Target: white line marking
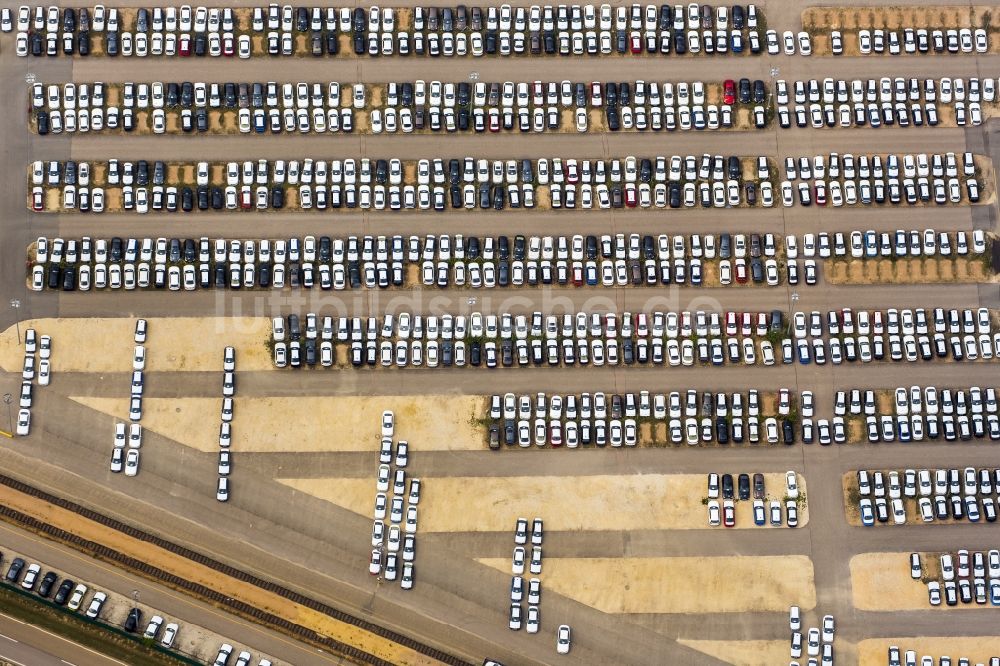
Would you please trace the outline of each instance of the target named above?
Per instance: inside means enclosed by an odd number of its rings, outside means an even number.
[[[19,641],[10,637],[0,633],[0,638],[2,638],[14,643],[18,643]]]

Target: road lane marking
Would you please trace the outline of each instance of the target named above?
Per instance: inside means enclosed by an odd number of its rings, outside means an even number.
[[[13,621],[19,624],[25,625],[26,623],[16,618],[0,612],[0,616]]]
[[[0,663],[3,666],[25,666],[25,665],[12,659],[5,657],[0,656]]]
[[[63,663],[68,665],[69,666],[77,666],[71,662],[66,661],[65,659],[64,659],[59,660]]]
[[[14,643],[18,643],[19,641],[10,637],[0,633],[0,638],[2,638]]]

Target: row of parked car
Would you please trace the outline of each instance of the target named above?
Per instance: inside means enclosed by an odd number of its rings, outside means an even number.
[[[319,287],[326,290],[351,288],[401,286],[407,282],[406,262],[420,262],[419,279],[428,286],[466,285],[474,288],[529,284],[622,285],[684,283],[689,275],[695,285],[702,280],[702,259],[720,256],[719,275],[722,285],[736,281],[776,282],[779,251],[798,256],[798,242],[790,235],[783,244],[774,234],[719,234],[717,244],[715,235],[642,236],[621,234],[596,236],[467,237],[463,235],[393,236],[363,236],[245,240],[160,238],[70,239],[39,237],[34,245],[35,263],[31,270],[34,290],[64,287],[59,269],[85,264],[80,289],[168,287],[191,289],[216,287]],[[805,261],[806,283],[815,283],[817,273],[815,261]],[[792,259],[786,265],[791,283],[798,283],[798,263]],[[803,252],[815,257],[817,246],[814,236],[808,234]],[[819,251],[829,253],[829,237],[820,235]]]
[[[789,623],[791,632],[790,643],[790,656],[794,659],[802,657],[804,643],[810,666],[818,666],[818,660],[822,660],[823,666],[833,666],[834,661],[833,652],[835,633],[835,621],[833,615],[825,615],[822,619],[821,627],[810,627],[803,637],[801,610],[798,606],[791,606],[789,612]],[[793,660],[789,666],[799,666],[799,662]]]
[[[888,647],[887,660],[888,666],[935,666],[934,657],[927,655],[921,656],[918,664],[917,650],[906,650],[901,653],[899,646],[891,645]],[[937,661],[937,666],[972,666],[972,659],[963,656],[955,659],[947,655],[941,655]],[[991,656],[989,662],[989,666],[1000,666],[1000,656]]]
[[[20,436],[26,436],[30,435],[31,419],[31,410],[34,400],[34,386],[31,382],[37,378],[37,383],[40,387],[49,385],[51,374],[50,366],[51,362],[52,342],[51,337],[47,335],[38,336],[35,328],[29,328],[25,330],[24,345],[25,349],[21,376],[22,382],[19,397],[17,420],[13,434]],[[36,364],[36,352],[39,358]]]
[[[969,203],[977,203],[981,195],[981,188],[976,177],[977,167],[973,153],[963,154],[962,176],[960,181],[956,153],[904,155],[882,155],[862,156],[830,154],[828,169],[827,159],[820,155],[813,157],[785,158],[784,173],[785,179],[781,185],[783,204],[792,206],[794,181],[802,179],[797,185],[800,203],[808,206],[814,198],[817,205],[824,205],[829,201],[834,206],[879,203],[889,202],[897,204],[904,200],[909,204],[934,202],[939,205],[962,202],[963,197],[961,183],[963,179]]]
[[[522,628],[523,610],[522,601],[525,597],[524,580],[524,566],[529,535],[528,519],[519,517],[516,521],[514,535],[515,548],[512,557],[512,568],[513,574],[510,587],[510,603],[508,627],[516,632]],[[540,608],[541,580],[537,577],[541,572],[541,566],[543,535],[543,520],[535,517],[531,523],[530,533],[531,549],[530,578],[526,595],[527,609],[524,625],[527,633],[531,634],[538,633],[540,625]]]
[[[218,502],[227,502],[230,496],[231,484],[230,474],[232,470],[232,424],[234,412],[234,399],[236,391],[236,355],[235,348],[231,346],[226,346],[223,351],[223,371],[221,416],[219,441],[218,480],[216,498]]]
[[[482,158],[432,158],[413,160],[363,158],[339,160],[266,160],[220,163],[200,162],[188,165],[176,165],[179,175],[189,170],[197,186],[225,186],[310,185],[437,185],[488,184],[497,185],[655,184],[743,180],[743,157],[705,154],[641,157],[629,156],[603,160],[560,158],[493,160]],[[103,167],[103,182],[98,182],[89,162],[34,162],[31,166],[31,182],[35,185],[94,185],[121,186],[172,185],[166,162],[140,160],[134,162],[111,159]],[[755,157],[756,175],[745,180],[765,180],[770,177],[770,163],[766,157]]]
[[[872,334],[880,336],[886,333],[890,335],[965,334],[989,334],[994,328],[993,315],[988,308],[947,309],[939,307],[932,310],[928,308],[890,308],[885,311],[877,310],[870,311],[847,308],[826,311],[826,317],[819,310],[793,312],[790,320],[792,332],[795,338],[820,337],[825,333],[831,336]]]
[[[992,104],[996,98],[997,81],[992,78],[971,77],[967,80],[960,77],[935,79],[884,77],[880,79],[850,80],[828,78],[794,81],[793,97],[790,101],[789,85],[784,79],[776,82],[777,117],[782,128],[790,127],[793,121],[799,127],[869,126],[873,128],[885,127],[936,126],[940,123],[938,103],[953,110],[957,126],[978,125],[983,121],[982,104]]]
[[[79,11],[79,31],[76,10],[63,11],[61,26],[58,8],[35,8],[33,23],[30,8],[22,7],[17,14],[17,55],[58,55],[61,29],[63,54],[91,54],[91,29],[109,56],[233,56],[249,58],[255,50],[249,33],[240,33],[237,23],[246,16],[253,32],[264,34],[262,54],[290,56],[304,54],[319,56],[340,54],[339,32],[346,34],[356,56],[422,55],[437,56],[551,54],[570,55],[624,53],[743,53],[748,41],[751,54],[761,51],[755,6],[712,7],[693,3],[686,8],[682,5],[612,6],[606,4],[597,9],[593,5],[509,7],[414,8],[410,29],[397,28],[395,9],[374,6],[364,9],[277,6],[257,7],[250,11],[197,7],[138,9],[133,33],[115,8],[94,7],[93,17],[87,7]],[[306,49],[296,47],[296,33],[306,33]],[[3,24],[7,32],[15,26],[10,9]]]
[[[108,600],[108,595],[101,591],[94,592],[89,603],[85,603],[88,592],[87,585],[65,578],[59,583],[60,575],[53,570],[42,574],[42,566],[37,563],[27,563],[22,557],[15,557],[11,562],[4,577],[5,582],[29,592],[34,592],[44,599],[50,599],[54,603],[74,611],[85,609],[84,614],[92,620],[98,620]],[[173,648],[179,629],[179,624],[173,622],[164,624],[164,618],[159,615],[153,615],[147,624],[142,622],[142,610],[132,607],[123,624],[125,631],[132,633],[142,631],[143,638],[157,643],[164,648]]]
[[[954,54],[987,53],[989,49],[988,32],[982,28],[938,28],[934,29],[906,27],[898,30],[872,29],[860,29],[854,34],[858,51],[863,55],[875,54],[882,55],[945,53]],[[834,55],[842,55],[845,36],[841,30],[831,31],[831,42]]]
[[[33,83],[31,90],[32,109],[50,111],[116,107],[122,110],[174,110],[204,108],[257,111],[371,109],[384,113],[408,109],[412,112],[451,109],[525,109],[542,108],[571,109],[703,107],[708,103],[727,105],[765,103],[769,93],[765,81],[744,78],[715,83],[699,81],[660,82],[640,80],[616,82],[583,82],[563,81],[445,82],[438,80],[374,84],[330,82],[127,82],[106,84],[102,82],[54,84]],[[116,104],[105,104],[110,97]]]
[[[975,603],[983,606],[988,602],[994,606],[1000,606],[1000,551],[995,549],[988,552],[960,549],[953,553],[939,553],[938,558],[940,580],[927,581],[929,602],[933,607],[941,604],[943,588],[945,602],[949,606]],[[921,580],[923,573],[919,553],[911,553],[910,558],[911,577]]]
[[[110,471],[114,473],[123,472],[128,478],[138,475],[143,431],[140,421],[142,416],[142,403],[145,383],[144,376],[146,353],[145,343],[148,335],[148,321],[141,318],[137,320],[133,336],[135,344],[132,359],[132,373],[130,385],[129,424],[122,422],[115,422],[112,454],[110,464]]]
[[[656,235],[630,233],[560,236],[480,236],[460,234],[331,236],[327,235],[272,239],[174,238],[159,237],[61,238],[38,237],[33,248],[35,264],[113,264],[146,262],[164,265],[186,263],[217,264],[261,263],[271,265],[310,264],[318,271],[322,266],[384,264],[395,270],[413,264],[465,262],[466,269],[478,263],[482,269],[496,260],[535,263],[536,268],[552,270],[562,266],[576,270],[595,262],[694,259],[778,259],[785,260],[846,257],[861,258],[982,254],[987,250],[987,237],[982,230],[972,231],[971,242],[966,232],[942,232],[898,229],[894,232],[862,231],[808,234],[799,237],[764,233]]]
[[[400,580],[401,589],[412,589],[414,578],[415,544],[418,506],[420,500],[421,480],[407,473],[409,444],[406,440],[393,441],[396,434],[396,421],[394,412],[387,410],[380,416],[380,433],[381,439],[378,457],[379,463],[376,476],[376,494],[369,566],[369,573],[389,581]],[[389,525],[386,529],[387,509]]]
[[[737,487],[732,474],[709,473],[707,483],[707,494],[708,522],[710,526],[734,527],[736,523],[735,501],[750,501],[751,483],[749,474],[739,474]],[[753,489],[752,510],[754,525],[759,526],[770,525],[776,527],[782,525],[782,501],[777,499],[771,500],[765,510],[766,491],[764,475],[756,472],[753,476]],[[798,524],[798,508],[797,501],[799,494],[797,479],[795,471],[787,471],[785,477],[785,485],[783,498],[787,526],[795,528]],[[720,504],[720,492],[722,500]]]
[[[971,522],[995,522],[997,518],[997,503],[994,497],[1000,480],[1000,471],[970,467],[965,469],[909,470],[888,472],[861,470],[857,472],[860,512],[862,524],[868,526],[889,521],[890,510],[893,524],[905,524],[907,520],[906,504],[915,505],[917,513],[923,522],[967,519]]]
[[[582,445],[636,446],[640,441],[639,423],[642,419],[664,421],[667,427],[667,435],[671,443],[694,445],[711,442],[728,443],[795,443],[791,419],[761,418],[762,412],[759,392],[752,388],[747,395],[689,391],[650,395],[649,391],[608,396],[602,392],[563,396],[533,395],[492,395],[489,414],[488,440],[490,448],[497,449],[501,444],[525,447],[551,445],[572,448]],[[779,406],[779,415],[790,413]]]
[[[429,90],[424,81],[379,86],[382,103],[375,107],[364,84],[353,84],[348,95],[341,96],[341,83],[281,84],[280,108],[278,83],[124,83],[120,90],[121,105],[103,106],[103,92],[91,107],[88,84],[80,84],[80,108],[76,109],[76,84],[49,85],[46,92],[39,83],[32,90],[34,125],[40,135],[109,130],[135,131],[141,125],[156,134],[175,132],[303,133],[352,132],[363,117],[371,134],[411,133],[415,131],[535,132],[556,131],[563,127],[562,107],[574,107],[574,129],[585,133],[590,125],[589,105],[602,109],[609,130],[696,130],[734,127],[734,105],[754,103],[751,112],[755,127],[766,127],[766,89],[762,80],[754,81],[752,89],[749,78],[738,81],[728,80],[718,87],[719,102],[705,105],[705,84],[677,83],[676,103],[673,83],[664,83],[662,102],[658,83],[637,81],[634,102],[630,83],[583,83],[503,82],[488,84],[430,82]],[[235,109],[235,118],[209,114],[207,109]],[[175,119],[176,131],[169,128],[168,117]],[[103,84],[94,83],[94,89],[103,89]],[[145,119],[136,114],[145,111]]]

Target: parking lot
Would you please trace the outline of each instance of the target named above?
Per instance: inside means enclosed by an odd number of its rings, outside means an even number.
[[[994,469],[995,408],[974,412],[969,387],[998,388],[1000,286],[994,273],[997,31],[976,32],[990,8],[821,8],[759,2],[756,28],[710,11],[708,18],[639,13],[595,10],[592,28],[534,28],[515,5],[507,32],[454,14],[419,15],[410,5],[371,15],[239,8],[232,15],[192,12],[193,26],[138,28],[138,8],[118,6],[119,31],[91,26],[83,57],[79,12],[66,50],[64,14],[29,16],[22,57],[16,7],[0,55],[11,89],[0,103],[12,126],[5,134],[1,281],[12,302],[3,310],[0,358],[8,393],[21,395],[27,328],[53,340],[48,385],[33,384],[30,432],[0,449],[6,473],[173,539],[474,663],[787,664],[789,606],[798,604],[811,627],[827,612],[837,616],[837,663],[885,665],[888,646],[987,663],[997,635],[991,602],[930,608],[927,582],[911,578],[908,554],[990,550],[995,490],[907,492],[906,470]],[[395,413],[395,439],[409,441],[409,475],[424,481],[413,590],[369,572],[380,414]],[[545,519],[540,632],[509,631],[512,531],[519,516]],[[129,424],[138,318],[148,321],[141,394],[142,472],[128,480],[109,469],[116,423]],[[938,415],[893,391],[917,386],[966,391],[970,410]],[[886,474],[886,520],[863,526],[857,470]],[[330,664],[335,657],[276,643],[275,663]],[[224,347],[236,350],[232,413],[221,415]],[[327,619],[317,612],[268,599],[270,609],[319,628]],[[231,492],[220,502],[221,450],[231,451]],[[889,471],[899,472],[903,522],[895,525]],[[706,485],[708,474],[730,475],[732,499]],[[570,654],[554,651],[559,626],[573,627]],[[607,396],[608,413],[584,412],[584,397]],[[357,634],[367,650],[405,663],[366,634]],[[796,473],[798,498],[789,498],[788,470]],[[967,520],[969,496],[982,517]],[[844,53],[832,56],[837,29]]]

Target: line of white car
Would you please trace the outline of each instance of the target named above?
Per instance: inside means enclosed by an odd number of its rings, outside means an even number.
[[[825,615],[822,620],[821,628],[813,627],[808,629],[804,637],[801,631],[801,612],[799,606],[791,606],[789,613],[789,622],[791,630],[790,649],[790,655],[794,660],[803,656],[803,642],[805,642],[805,651],[809,659],[809,664],[815,665],[819,662],[824,666],[833,666],[834,656],[835,621],[833,615]],[[799,666],[799,661],[792,661],[789,666]]]
[[[907,27],[897,30],[871,29],[858,29],[855,35],[853,31],[847,33],[854,35],[860,55],[881,54],[897,55],[906,54],[948,53],[953,54],[987,53],[989,49],[988,32],[982,28],[920,28]],[[831,31],[831,41],[834,55],[842,55],[845,35],[842,30]]]
[[[527,545],[529,541],[528,519],[519,517],[515,523],[514,538],[515,546],[512,557],[512,577],[510,589],[510,602],[508,628],[515,631],[520,630],[522,626],[522,600],[525,594],[524,585],[525,562],[528,557]],[[527,597],[527,614],[524,624],[528,634],[538,633],[540,625],[540,610],[541,580],[532,576],[528,582]],[[534,576],[541,574],[542,561],[543,519],[536,518],[531,521],[530,534],[530,562],[528,566],[529,572]]]
[[[421,490],[421,479],[407,474],[409,443],[405,440],[393,441],[396,434],[396,421],[394,411],[384,411],[380,417],[381,439],[378,457],[379,463],[376,475],[376,493],[371,543],[372,547],[368,570],[371,575],[380,576],[389,581],[400,580],[401,589],[411,590],[414,584],[415,544],[418,512]]]
[[[24,344],[25,350],[21,376],[22,380],[18,404],[19,408],[13,435],[26,436],[30,435],[31,421],[31,410],[34,400],[34,390],[32,381],[36,379],[39,386],[48,386],[51,378],[51,364],[52,340],[49,335],[38,336],[35,328],[27,328],[24,334]],[[39,358],[36,364],[36,352]]]
[[[142,415],[142,404],[144,389],[144,376],[146,353],[145,342],[147,338],[148,324],[145,319],[137,319],[133,337],[135,344],[132,357],[132,373],[130,385],[129,419],[132,423],[115,422],[112,454],[110,462],[110,471],[114,473],[124,472],[125,476],[132,477],[138,475],[143,431],[140,422]]]
[[[925,79],[897,77],[893,78],[844,80],[829,77],[824,79],[797,80],[792,83],[791,99],[788,81],[781,79],[775,85],[776,114],[780,128],[789,128],[793,123],[798,127],[884,127],[937,126],[940,122],[938,103],[952,108],[957,126],[980,125],[983,120],[982,104],[992,104],[996,99],[997,81],[991,77]]]

